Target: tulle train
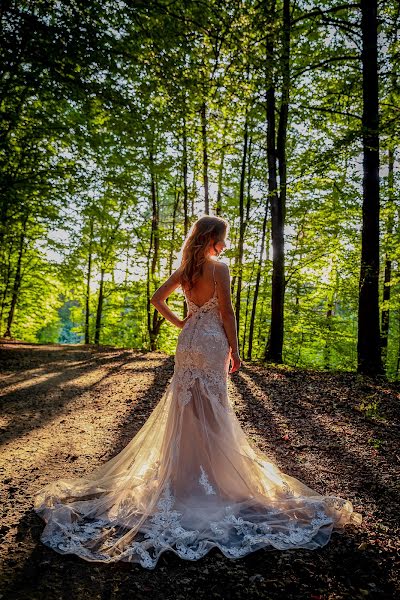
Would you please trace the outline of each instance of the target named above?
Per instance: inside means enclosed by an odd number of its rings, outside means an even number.
[[[48,484],[37,493],[34,509],[46,522],[41,541],[59,553],[73,553],[88,561],[105,562],[128,561],[153,570],[162,553],[169,549],[183,559],[197,560],[215,546],[227,557],[236,559],[261,548],[284,550],[294,548],[315,549],[326,545],[333,531],[342,532],[346,523],[361,524],[362,516],[354,511],[351,502],[335,496],[322,496],[298,480],[282,472],[245,434],[227,397],[222,402],[208,385],[206,379],[196,378],[190,389],[189,401],[182,402],[176,372],[164,394],[141,429],[119,454],[83,478],[63,479]]]

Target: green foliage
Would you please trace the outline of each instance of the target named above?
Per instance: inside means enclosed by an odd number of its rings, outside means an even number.
[[[272,74],[279,95],[282,78],[282,0],[278,1],[273,20],[260,3],[181,2],[133,3],[91,0],[84,3],[64,2],[9,3],[2,13],[2,82],[0,86],[0,261],[1,335],[6,331],[15,294],[16,301],[11,326],[11,336],[29,341],[84,343],[87,315],[89,342],[95,341],[96,319],[100,326],[100,343],[149,350],[154,308],[148,303],[152,294],[178,264],[186,217],[189,225],[204,212],[204,128],[207,144],[207,169],[210,185],[210,214],[218,210],[230,223],[230,247],[225,254],[233,276],[233,299],[242,276],[239,334],[246,358],[257,272],[260,268],[260,285],[256,305],[252,358],[258,360],[263,356],[269,333],[272,261],[269,211],[264,252],[260,259],[263,220],[268,200],[268,158],[266,146],[266,76]],[[292,365],[349,370],[356,368],[356,357],[362,185],[360,116],[362,111],[359,14],[358,7],[339,8],[332,0],[326,0],[314,8],[307,2],[292,3],[289,115],[286,144],[287,164],[284,361]],[[391,297],[381,308],[389,308],[390,321],[386,363],[388,377],[399,378],[400,332],[400,218],[398,167],[391,182],[387,175],[389,147],[394,149],[396,167],[399,159],[398,80],[398,14],[394,0],[380,4],[381,47],[381,265],[391,259]],[[246,218],[242,266],[238,258],[240,181],[246,114],[249,138],[244,195]],[[156,333],[156,347],[173,354],[179,330],[165,321]],[[273,34],[277,59],[271,63],[266,57],[265,35]],[[183,318],[183,298],[178,292],[169,297],[169,306]],[[200,118],[205,104],[206,123]],[[187,214],[183,206],[187,192]]]

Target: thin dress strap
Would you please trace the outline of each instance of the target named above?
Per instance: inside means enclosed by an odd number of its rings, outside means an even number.
[[[216,294],[216,287],[215,270],[215,262],[214,260],[213,273],[214,287],[214,291],[213,298]],[[182,287],[184,294],[189,301],[193,302],[193,304],[195,304],[188,296],[188,295],[184,289],[183,287]],[[208,303],[208,302],[209,301],[205,302]],[[198,308],[200,308],[199,306]],[[211,298],[210,299],[211,301]]]
[[[215,272],[215,267],[216,263],[214,262],[213,272],[214,286],[214,295],[216,291],[216,287]]]

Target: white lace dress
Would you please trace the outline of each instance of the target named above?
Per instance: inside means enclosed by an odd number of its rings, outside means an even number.
[[[141,429],[120,453],[84,478],[64,479],[49,483],[36,494],[34,508],[46,523],[40,541],[60,553],[73,553],[88,561],[105,562],[128,561],[152,570],[164,551],[172,551],[183,559],[197,560],[215,546],[228,558],[236,559],[262,548],[283,550],[297,548],[315,549],[325,545],[334,531],[341,533],[346,523],[361,524],[362,516],[354,511],[350,501],[334,496],[322,496],[298,480],[282,472],[245,434],[230,403],[227,388],[230,349],[220,314],[215,286],[213,297],[199,308],[186,297],[189,310],[193,313],[180,333],[176,350],[174,374],[164,394]]]

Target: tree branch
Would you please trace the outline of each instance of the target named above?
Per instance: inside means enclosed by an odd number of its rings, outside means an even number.
[[[359,115],[352,113],[345,112],[327,108],[323,107],[317,107],[308,105],[300,104],[299,104],[295,106],[298,106],[299,108],[303,108],[307,110],[312,110],[329,113],[330,114],[338,114],[343,116],[350,117],[357,119],[361,121],[362,117]]]
[[[323,15],[334,13],[338,11],[351,9],[355,8],[360,9],[360,3],[347,3],[349,4],[338,5],[340,6],[333,7],[324,11],[322,9],[318,8],[308,13],[305,13],[296,18],[291,20],[291,26],[305,19],[309,19],[315,16],[325,16]]]
[[[293,69],[293,77],[291,78],[296,78],[304,73],[324,66],[330,63],[335,62],[346,60],[361,60],[361,57],[357,55],[344,55],[346,56],[333,57],[324,60],[317,63],[313,65],[308,66],[305,68],[297,71]]]

